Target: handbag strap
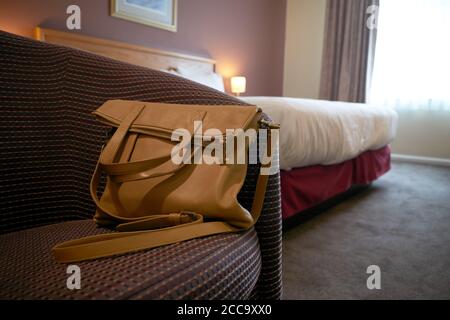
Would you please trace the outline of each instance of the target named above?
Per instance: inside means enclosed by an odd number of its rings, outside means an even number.
[[[67,263],[82,261],[100,258],[148,249],[201,237],[224,233],[243,231],[224,222],[210,222],[204,223],[201,215],[197,215],[197,219],[191,222],[156,230],[135,231],[127,232],[117,232],[106,234],[96,235],[61,243],[53,247],[52,251],[55,258],[58,262]],[[263,206],[265,191],[268,180],[268,175],[259,175],[255,191],[251,212],[252,216],[255,222],[259,217]],[[144,227],[149,220],[134,221],[135,227]],[[118,226],[118,230],[125,230],[127,223]],[[170,218],[171,215],[159,215],[159,218]],[[133,222],[127,224],[133,224]]]
[[[118,163],[114,162],[118,151],[122,145],[133,123],[138,117],[144,109],[145,104],[137,104],[125,118],[117,129],[115,133],[102,151],[99,160],[99,166],[112,178],[117,182],[121,182],[132,181],[163,176],[175,173],[184,167],[187,164],[184,162],[167,171],[154,174],[148,172],[158,164],[166,161],[171,158],[171,153],[159,157],[138,161],[132,161],[124,163]],[[193,136],[192,139],[186,143],[192,143]],[[193,157],[192,152],[190,157]],[[194,133],[197,131],[195,128]]]
[[[98,211],[104,216],[110,217],[117,221],[126,223],[133,219],[137,222],[142,221],[148,226],[149,222],[155,220],[151,218],[145,218],[125,219],[117,215],[110,210],[104,207],[98,197],[97,192],[100,181],[102,171],[106,172],[110,178],[111,196],[117,211],[122,213],[126,212],[118,197],[118,184],[127,181],[133,181],[147,178],[154,178],[167,175],[172,174],[182,169],[187,164],[183,163],[170,170],[151,174],[147,172],[155,167],[155,163],[157,164],[164,160],[170,160],[170,154],[165,156],[139,161],[123,163],[114,163],[118,151],[121,147],[128,132],[133,123],[144,109],[144,104],[139,104],[127,115],[102,151],[93,174],[90,185],[90,194],[96,205]],[[160,221],[164,218],[160,216]],[[171,220],[167,219],[168,224]],[[194,156],[192,152],[191,157]]]
[[[58,262],[66,263],[89,260],[143,250],[171,244],[196,238],[206,236],[223,233],[239,231],[239,229],[233,227],[223,222],[210,222],[206,223],[191,223],[157,230],[130,232],[119,232],[92,236],[65,242],[57,245],[52,249],[54,256]]]
[[[244,229],[235,227],[223,222],[203,222],[203,217],[196,213],[175,213],[164,215],[154,215],[144,219],[139,218],[135,221],[124,220],[102,206],[97,195],[97,190],[100,180],[102,163],[113,162],[117,152],[131,125],[143,109],[143,105],[132,111],[119,127],[103,151],[97,164],[91,182],[91,195],[97,207],[102,213],[124,223],[118,225],[117,230],[122,232],[116,232],[91,236],[64,242],[53,247],[52,252],[57,262],[66,263],[89,260],[148,249],[201,237],[224,233],[243,231]],[[255,223],[260,216],[264,202],[266,189],[269,178],[268,174],[262,175],[261,171],[258,177],[253,201],[250,213]],[[270,139],[267,147],[271,156],[270,143]],[[271,161],[263,166],[270,167]],[[141,161],[150,163],[153,159]],[[156,230],[148,229],[161,228]],[[270,138],[270,129],[268,132]]]

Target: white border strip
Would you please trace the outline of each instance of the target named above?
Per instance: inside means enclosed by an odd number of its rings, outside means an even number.
[[[450,159],[441,158],[425,157],[408,155],[398,154],[392,154],[391,157],[392,160],[406,162],[424,164],[432,165],[445,166],[449,166],[450,168]]]

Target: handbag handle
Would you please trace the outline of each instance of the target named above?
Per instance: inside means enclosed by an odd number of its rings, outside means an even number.
[[[111,184],[115,186],[112,190],[118,191],[116,183],[119,183],[147,178],[154,178],[174,173],[182,169],[187,164],[183,163],[178,165],[173,169],[168,171],[150,174],[148,169],[152,169],[156,166],[154,164],[170,158],[170,155],[167,155],[155,158],[140,161],[124,163],[115,163],[113,162],[127,134],[129,129],[144,108],[143,104],[134,108],[122,122],[108,143],[103,149],[100,156],[93,174],[90,185],[90,192],[99,212],[105,215],[126,223],[130,223],[130,221],[144,221],[148,225],[150,221],[157,223],[163,218],[156,220],[152,218],[129,218],[125,219],[118,216],[109,210],[103,207],[97,194],[99,184],[102,170],[106,172],[111,177]],[[116,192],[112,192],[111,194],[116,210],[123,212],[126,211],[119,199]],[[167,223],[175,221],[172,219],[168,219]],[[201,219],[197,215],[196,220]],[[190,156],[193,157],[193,151]]]
[[[139,180],[150,178],[154,178],[175,173],[184,167],[187,164],[184,162],[178,165],[175,165],[173,169],[164,172],[156,173],[151,173],[150,170],[155,168],[155,164],[168,161],[171,157],[171,154],[164,155],[156,158],[124,163],[115,163],[114,160],[129,130],[133,123],[143,110],[146,105],[142,104],[132,109],[132,110],[121,123],[113,136],[102,151],[99,160],[100,167],[116,182],[123,182]],[[194,155],[195,150],[190,153],[191,160]],[[187,143],[191,144],[195,135],[192,135],[191,140]]]

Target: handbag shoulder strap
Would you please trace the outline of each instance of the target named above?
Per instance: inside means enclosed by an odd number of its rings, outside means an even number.
[[[213,222],[201,223],[203,219],[198,219],[192,222],[156,230],[137,231],[129,232],[117,232],[92,236],[65,242],[54,246],[52,250],[54,256],[57,261],[63,263],[68,263],[88,260],[116,255],[148,249],[210,235],[240,231],[244,230],[232,226],[224,222]],[[254,199],[252,206],[251,213],[255,222],[259,217],[263,206],[265,191],[269,176],[265,175],[259,175],[256,188]],[[145,220],[138,222],[145,223]]]

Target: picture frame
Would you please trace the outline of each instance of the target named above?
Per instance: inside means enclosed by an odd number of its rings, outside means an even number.
[[[173,32],[177,32],[177,10],[178,0],[111,0],[111,16],[158,28]]]

